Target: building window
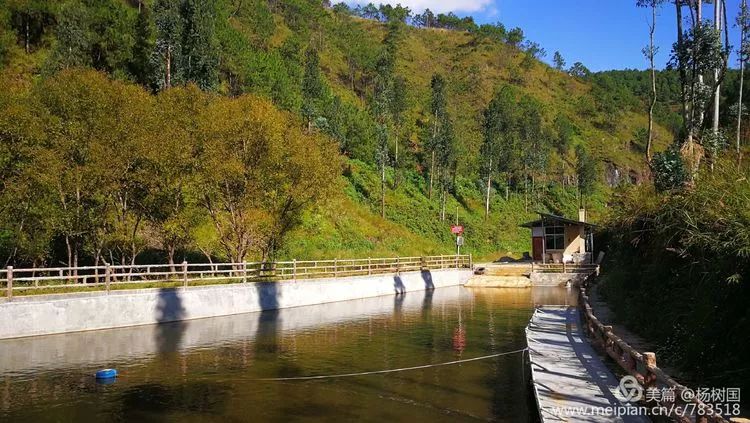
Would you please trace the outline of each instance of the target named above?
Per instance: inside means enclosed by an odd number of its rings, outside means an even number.
[[[564,243],[565,231],[564,227],[560,226],[555,226],[551,227],[545,227],[545,246],[547,250],[563,250],[565,245]]]

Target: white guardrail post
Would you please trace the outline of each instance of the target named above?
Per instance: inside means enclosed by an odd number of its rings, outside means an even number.
[[[183,287],[186,288],[188,287],[188,263],[187,261],[183,261],[182,265],[183,281]]]
[[[108,293],[110,292],[111,274],[111,268],[109,264],[106,264],[105,269],[105,284],[106,292]]]
[[[12,299],[13,294],[12,289],[13,291],[13,266],[7,266],[6,274],[7,286],[7,294],[6,296],[8,300]]]

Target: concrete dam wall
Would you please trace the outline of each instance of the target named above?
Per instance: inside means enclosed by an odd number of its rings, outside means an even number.
[[[473,275],[470,269],[448,269],[397,274],[276,282],[260,282],[180,288],[131,290],[17,297],[0,303],[0,339],[114,328],[196,319],[343,301],[364,298],[403,293],[464,284]]]

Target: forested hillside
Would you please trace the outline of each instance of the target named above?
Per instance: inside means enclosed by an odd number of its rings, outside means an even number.
[[[467,226],[467,251],[482,255],[519,254],[529,249],[527,234],[516,226],[539,210],[571,214],[585,203],[595,219],[604,206],[610,186],[641,181],[647,173],[642,134],[647,125],[643,98],[619,96],[577,62],[568,69],[558,53],[555,68],[543,64],[544,47],[524,39],[522,29],[476,24],[469,18],[423,13],[415,16],[402,7],[328,7],[314,0],[264,1],[237,0],[69,1],[5,0],[1,2],[0,55],[2,78],[0,137],[1,204],[0,254],[6,262],[35,264],[166,259],[237,259],[438,253],[454,251],[448,225],[457,218]],[[665,117],[656,128],[655,150],[661,150],[674,139]]]

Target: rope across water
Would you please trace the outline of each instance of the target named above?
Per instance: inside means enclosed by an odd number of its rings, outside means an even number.
[[[359,376],[368,375],[383,374],[414,370],[445,366],[483,360],[503,356],[525,352],[529,349],[528,348],[477,357],[440,363],[409,367],[383,370],[353,373],[330,375],[307,376],[276,378],[267,378],[255,379],[259,381],[284,381],[309,380],[339,378]]]

